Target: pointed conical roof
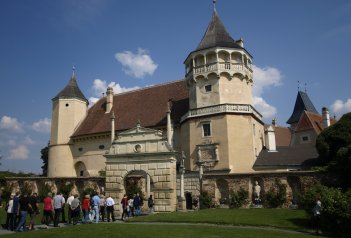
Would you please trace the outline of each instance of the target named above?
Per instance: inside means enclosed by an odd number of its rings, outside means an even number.
[[[304,111],[312,112],[318,114],[319,114],[317,110],[315,108],[312,102],[309,98],[306,92],[298,91],[298,92],[294,108],[292,115],[290,117],[287,122],[288,124],[292,124],[297,122],[301,119],[300,118]]]
[[[71,78],[65,88],[58,93],[52,100],[56,100],[60,98],[64,98],[68,99],[71,98],[75,98],[80,99],[84,101],[88,104],[88,101],[83,94],[78,86],[76,79],[76,77],[74,71],[73,72]]]
[[[214,10],[211,21],[208,26],[206,31],[200,43],[195,51],[206,49],[208,48],[222,46],[220,47],[239,48],[243,48],[235,42],[235,41],[229,34],[225,28],[218,15],[216,10]]]

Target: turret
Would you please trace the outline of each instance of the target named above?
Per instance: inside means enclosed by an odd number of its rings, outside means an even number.
[[[236,41],[231,37],[225,28],[214,8],[212,18],[204,35],[198,47],[192,52],[188,56],[185,61],[186,75],[187,84],[189,89],[190,109],[198,108],[221,104],[241,104],[252,105],[252,84],[253,80],[252,61],[252,57],[244,47],[243,38]]]
[[[53,104],[52,113],[51,133],[49,149],[48,170],[48,177],[65,177],[76,176],[74,169],[72,151],[70,138],[79,124],[85,117],[87,113],[88,100],[85,97],[79,88],[76,81],[75,71],[73,71],[71,78],[65,88],[56,95],[52,100]]]

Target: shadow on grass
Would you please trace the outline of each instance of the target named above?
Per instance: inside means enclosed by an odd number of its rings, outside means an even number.
[[[293,218],[289,219],[286,219],[295,225],[302,228],[302,229],[307,230],[311,230],[312,228],[311,224],[312,225],[310,220],[305,218]]]

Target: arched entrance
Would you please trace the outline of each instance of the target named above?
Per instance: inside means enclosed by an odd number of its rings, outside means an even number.
[[[153,183],[151,180],[151,176],[144,171],[140,170],[133,170],[128,173],[124,178],[124,186],[125,192],[129,198],[134,196],[137,193],[139,193],[140,197],[145,201],[149,196],[152,192]]]

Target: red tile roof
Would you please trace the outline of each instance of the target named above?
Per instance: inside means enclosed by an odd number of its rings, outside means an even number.
[[[172,82],[149,87],[137,90],[114,95],[113,102],[113,110],[116,118],[115,121],[115,129],[118,131],[129,129],[135,127],[139,119],[142,127],[164,127],[166,124],[166,118],[167,104],[169,100],[172,100],[171,118],[175,124],[179,123],[181,117],[188,111],[189,105],[188,99],[189,98],[185,80],[181,80]],[[106,101],[106,97],[102,98],[89,109],[87,116],[80,125],[73,135],[73,137],[110,132],[111,128],[111,113],[105,113]]]
[[[291,141],[291,136],[292,136],[290,128],[285,127],[275,126],[274,129],[275,129],[276,145],[277,146],[289,146]]]
[[[319,135],[323,129],[323,119],[321,115],[312,112],[306,111],[304,111],[298,123],[296,128],[296,132],[298,132],[312,129]],[[336,122],[336,120],[332,118],[330,120],[331,125],[335,124]]]

